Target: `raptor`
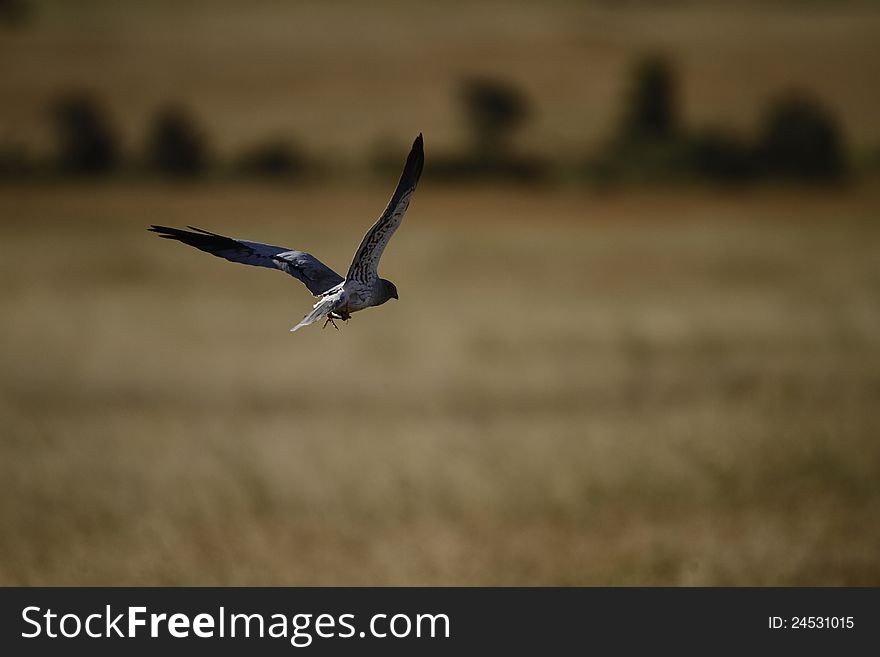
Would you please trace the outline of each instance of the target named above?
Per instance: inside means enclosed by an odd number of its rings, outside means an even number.
[[[153,225],[148,229],[163,238],[176,240],[232,262],[280,270],[301,281],[314,296],[318,298],[312,309],[291,331],[297,330],[322,319],[338,328],[333,320],[348,320],[352,313],[383,304],[390,299],[400,299],[394,283],[377,275],[379,261],[389,241],[403,220],[421,174],[424,162],[423,138],[420,133],[413,144],[397,186],[385,210],[364,236],[355,254],[345,278],[309,253],[247,240],[232,238],[190,226],[189,230]]]

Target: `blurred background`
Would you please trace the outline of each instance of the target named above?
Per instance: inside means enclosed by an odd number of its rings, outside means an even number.
[[[0,0],[0,308],[0,585],[880,585],[880,7],[868,0],[763,1],[323,2],[154,0]],[[383,257],[382,273],[399,287],[401,300],[358,315],[340,329],[289,331],[313,303],[303,286],[279,273],[233,265],[146,233],[148,224],[185,225],[309,251],[344,273],[362,234],[386,205],[412,139],[425,133],[427,166],[406,220]]]

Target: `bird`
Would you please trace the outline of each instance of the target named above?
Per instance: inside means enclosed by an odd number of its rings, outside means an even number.
[[[323,318],[325,329],[328,323],[338,330],[335,320],[348,321],[353,313],[383,304],[391,299],[400,300],[395,283],[378,276],[378,263],[389,241],[402,222],[420,178],[424,163],[423,137],[421,132],[413,143],[396,188],[385,210],[365,234],[344,277],[307,252],[247,240],[232,238],[191,226],[186,230],[153,224],[148,230],[163,238],[175,240],[232,262],[280,270],[301,281],[318,300],[313,307],[291,331],[296,331]]]

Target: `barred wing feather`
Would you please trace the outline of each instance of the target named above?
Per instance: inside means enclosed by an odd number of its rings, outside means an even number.
[[[400,179],[391,200],[382,215],[366,233],[353,259],[346,277],[347,280],[356,280],[369,286],[378,278],[377,267],[385,248],[402,221],[418,182],[424,165],[423,135],[419,134],[413,144],[407,159]]]

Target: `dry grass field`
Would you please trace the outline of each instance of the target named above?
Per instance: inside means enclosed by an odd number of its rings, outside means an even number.
[[[451,584],[880,585],[880,190],[636,193],[598,197],[587,193],[445,188],[424,184],[383,261],[383,274],[397,282],[402,300],[357,315],[340,329],[288,331],[308,309],[311,299],[297,282],[279,273],[233,265],[146,233],[148,223],[186,224],[307,249],[343,271],[361,234],[385,202],[390,186],[288,189],[242,185],[154,186],[143,184],[0,188],[3,247],[0,276],[0,584]]]
[[[647,53],[664,53],[676,68],[680,117],[687,130],[720,124],[750,138],[769,101],[792,89],[806,90],[834,115],[856,165],[880,144],[880,9],[869,1],[467,2],[215,0],[34,0],[30,22],[0,27],[0,152],[33,156],[37,175],[0,182],[0,584],[699,585],[880,585],[880,189],[863,166],[849,185],[825,190],[758,186],[737,191],[680,187],[591,192],[577,186],[576,173],[536,188],[440,184],[430,167],[468,140],[457,90],[472,75],[507,81],[526,95],[532,108],[513,145],[568,171],[612,134],[623,110],[631,66]],[[288,333],[312,304],[301,284],[279,273],[237,266],[148,234],[148,224],[188,225],[308,250],[343,272],[361,236],[388,198],[394,182],[363,166],[379,144],[402,152],[420,130],[426,135],[427,169],[409,215],[384,256],[381,273],[397,283],[402,300],[356,315],[347,326]],[[103,179],[67,181],[51,172],[55,142],[49,109],[60,94],[85,89],[108,113],[129,166]],[[189,185],[137,178],[151,119],[169,101],[189,108],[209,141],[213,175]],[[324,181],[292,186],[235,182],[223,164],[262,139],[290,140],[327,165]]]

